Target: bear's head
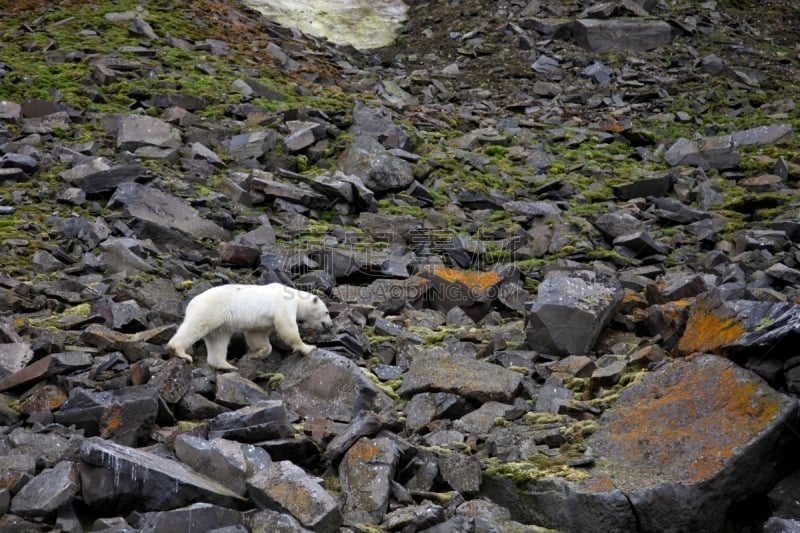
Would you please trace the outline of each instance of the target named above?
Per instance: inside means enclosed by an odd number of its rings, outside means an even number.
[[[303,321],[307,325],[313,328],[327,330],[331,328],[333,323],[326,305],[317,295],[308,295],[311,297],[303,300],[298,310],[298,319]]]

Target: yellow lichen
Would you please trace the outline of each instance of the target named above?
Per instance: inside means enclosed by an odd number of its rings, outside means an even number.
[[[695,305],[687,322],[685,330],[678,344],[678,354],[687,355],[693,353],[709,353],[720,354],[722,347],[740,338],[745,332],[744,326],[735,317],[723,318],[703,300],[699,300]]]

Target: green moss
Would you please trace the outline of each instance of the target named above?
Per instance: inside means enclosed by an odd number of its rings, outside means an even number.
[[[510,479],[517,485],[524,485],[532,481],[552,477],[557,477],[572,481],[578,481],[591,477],[586,471],[567,466],[567,459],[562,455],[551,457],[540,455],[536,455],[525,461],[518,461],[506,462],[493,458],[485,459],[484,464],[484,471],[487,475],[504,477]]]

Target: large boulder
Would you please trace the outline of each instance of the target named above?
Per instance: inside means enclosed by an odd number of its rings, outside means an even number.
[[[578,271],[551,271],[539,286],[536,300],[527,304],[526,323],[526,343],[532,349],[547,353],[561,355],[578,355],[588,353],[622,302],[624,291],[619,282],[613,278],[604,278],[587,269]]]
[[[785,473],[784,460],[790,447],[797,446],[797,427],[798,406],[796,400],[775,391],[754,374],[721,357],[705,354],[691,360],[676,360],[649,374],[623,392],[612,408],[602,415],[599,428],[587,443],[602,460],[601,465],[584,472],[571,471],[559,477],[512,481],[510,476],[493,473],[484,476],[483,494],[510,507],[514,519],[567,531],[722,531],[726,513],[740,501],[770,489]]]

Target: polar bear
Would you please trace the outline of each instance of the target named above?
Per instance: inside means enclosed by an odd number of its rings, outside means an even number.
[[[306,344],[301,340],[298,329],[298,321],[306,323],[315,328],[331,328],[332,321],[325,303],[315,295],[277,283],[264,285],[251,285],[229,284],[211,288],[194,297],[187,306],[184,320],[167,345],[167,349],[176,356],[191,362],[193,358],[185,351],[202,338],[207,348],[207,361],[209,366],[222,370],[231,370],[237,368],[227,362],[227,349],[233,333],[242,332],[249,348],[264,356],[269,355],[272,350],[268,335],[273,331],[294,350],[308,355],[316,346]]]

